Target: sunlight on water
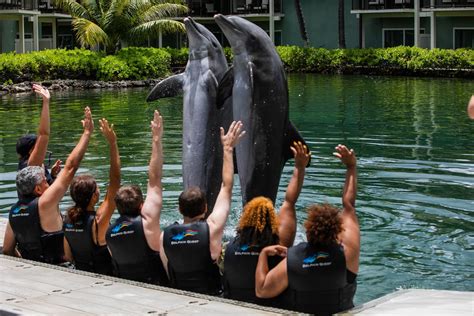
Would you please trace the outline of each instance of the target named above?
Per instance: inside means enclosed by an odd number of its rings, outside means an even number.
[[[398,78],[376,77],[305,75],[290,75],[289,79],[290,99],[290,117],[310,146],[313,154],[313,163],[307,170],[304,187],[297,205],[298,217],[298,240],[305,239],[302,225],[305,218],[305,207],[312,203],[328,202],[341,206],[341,190],[344,179],[344,168],[331,154],[335,145],[344,143],[355,149],[359,158],[359,186],[357,206],[362,232],[361,263],[356,303],[361,303],[403,287],[430,288],[456,290],[474,290],[474,177],[474,122],[468,120],[465,111],[466,104],[474,89],[474,82],[453,79]],[[182,187],[181,168],[182,107],[180,97],[147,104],[144,100],[149,90],[124,90],[52,92],[50,149],[54,158],[65,159],[80,135],[82,108],[87,105],[91,106],[96,122],[96,130],[79,172],[89,172],[97,178],[103,194],[108,180],[108,149],[98,130],[97,118],[104,117],[115,124],[122,160],[122,182],[146,187],[150,142],[149,122],[155,108],[160,108],[165,124],[164,149],[165,153],[163,226],[178,220],[177,199]],[[15,142],[19,135],[36,130],[39,120],[40,100],[31,95],[20,95],[0,98],[0,112],[3,123],[0,128],[0,211],[4,217],[16,198],[14,179],[16,168]],[[237,176],[232,210],[225,233],[225,238],[232,236],[241,211]],[[277,205],[280,205],[292,171],[291,161],[285,168],[282,176]],[[67,196],[62,203],[63,211],[71,202]]]

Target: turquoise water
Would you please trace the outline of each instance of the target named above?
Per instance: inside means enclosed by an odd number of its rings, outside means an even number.
[[[299,226],[297,240],[304,239],[303,223],[305,218],[305,207],[311,203],[328,202],[341,205],[341,191],[344,179],[344,168],[331,154],[335,145],[343,142],[356,150],[359,160],[359,186],[357,204],[362,236],[361,263],[356,303],[362,303],[401,288],[426,288],[474,291],[474,121],[468,121],[465,109],[474,88],[473,80],[314,75],[290,75],[290,117],[310,145],[313,155],[313,163],[307,171],[304,187],[297,205]],[[149,122],[155,108],[159,108],[165,120],[164,149],[165,153],[163,226],[178,219],[177,198],[181,190],[181,144],[182,112],[181,99],[175,98],[148,104],[144,101],[149,89],[124,90],[53,92],[51,105],[52,131],[50,146],[54,158],[65,159],[81,133],[81,117],[84,106],[90,105],[95,118],[105,117],[116,126],[122,160],[122,182],[139,184],[145,189],[150,148]],[[15,143],[18,135],[37,129],[41,102],[34,95],[0,97],[1,124],[0,129],[0,211],[4,217],[16,197],[14,181],[16,168]],[[96,119],[96,130],[79,172],[87,172],[96,176],[102,188],[106,186],[108,174],[108,149],[99,131]],[[232,235],[241,212],[237,177],[232,210],[224,238]],[[284,169],[277,205],[281,203],[292,169],[292,161]],[[62,204],[63,210],[70,202],[67,196]]]

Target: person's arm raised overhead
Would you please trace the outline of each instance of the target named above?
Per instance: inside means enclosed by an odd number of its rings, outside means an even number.
[[[49,108],[50,98],[50,94],[47,88],[42,87],[41,85],[33,84],[33,91],[38,95],[42,97],[42,109],[40,118],[40,122],[37,135],[37,139],[34,147],[29,157],[28,162],[28,166],[42,166],[44,160],[46,156],[50,133],[50,113]]]
[[[210,246],[211,256],[213,260],[217,260],[221,251],[221,242],[225,224],[230,211],[234,173],[233,152],[234,148],[245,134],[245,131],[241,131],[242,127],[242,123],[240,122],[233,121],[230,126],[227,134],[224,134],[224,129],[220,127],[221,141],[223,148],[223,156],[222,185],[212,212],[207,219],[210,232]]]
[[[358,273],[359,265],[360,243],[360,229],[355,207],[357,187],[357,172],[356,167],[357,161],[355,152],[343,145],[339,145],[335,147],[336,151],[334,155],[339,158],[346,167],[346,175],[344,189],[342,198],[343,208],[342,217],[344,230],[340,235],[341,242],[343,242],[347,268],[352,272],[356,274]]]
[[[62,171],[54,182],[40,197],[38,202],[39,208],[41,226],[45,231],[50,232],[62,229],[62,221],[58,216],[60,217],[58,206],[74,176],[87,149],[91,135],[93,131],[94,125],[92,118],[92,114],[89,107],[86,107],[84,111],[84,119],[81,121],[83,126],[83,132],[79,141],[68,157]]]
[[[256,296],[260,298],[271,298],[280,294],[288,287],[287,264],[287,260],[283,259],[280,263],[271,270],[269,270],[268,261],[268,256],[275,256],[277,255],[286,258],[287,254],[287,248],[279,245],[272,245],[264,248],[260,253],[255,273],[255,288]]]
[[[120,186],[121,176],[120,170],[121,166],[116,134],[114,130],[113,125],[109,125],[109,122],[104,118],[99,120],[100,126],[100,130],[107,141],[109,145],[110,164],[109,177],[109,184],[105,198],[96,212],[96,217],[98,228],[98,236],[96,236],[96,240],[105,242],[105,235],[109,225],[110,220],[116,206],[114,198]]]
[[[308,151],[307,147],[300,142],[295,142],[291,148],[295,159],[295,164],[292,177],[289,183],[286,191],[285,198],[279,213],[279,219],[280,223],[279,228],[279,236],[280,244],[284,246],[289,247],[293,245],[296,232],[296,214],[295,205],[301,191],[304,179],[305,169],[312,154]]]
[[[160,221],[162,206],[162,178],[163,156],[162,144],[163,126],[163,121],[162,117],[158,111],[155,111],[153,121],[151,121],[152,139],[152,148],[151,157],[149,165],[148,178],[147,195],[142,208],[141,213],[144,223],[144,230],[147,242],[151,249],[155,251],[160,251],[160,240],[161,236]]]

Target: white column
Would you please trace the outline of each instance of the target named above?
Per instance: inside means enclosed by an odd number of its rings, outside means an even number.
[[[275,42],[275,38],[274,33],[275,33],[274,26],[274,0],[269,0],[269,34],[272,41],[273,42]]]
[[[32,17],[33,27],[33,51],[38,51],[39,49],[39,27],[38,16],[36,15]]]
[[[436,48],[436,36],[437,32],[436,27],[436,14],[435,12],[431,12],[430,21],[430,28],[431,32],[430,41],[430,48],[432,49]]]
[[[363,16],[364,15],[360,15],[361,20],[362,18],[361,25],[361,31],[362,43],[362,47],[360,48],[366,48],[366,43],[365,26]]]
[[[415,47],[419,47],[420,45],[420,0],[414,0],[414,45]]]
[[[19,52],[17,53],[25,53],[25,41],[24,22],[24,16],[22,15],[20,15],[19,22]]]
[[[159,32],[159,38],[158,36],[159,44],[159,48],[162,48],[162,31],[160,27]]]
[[[57,20],[58,19],[54,18],[52,20],[52,48],[55,49],[57,48]]]

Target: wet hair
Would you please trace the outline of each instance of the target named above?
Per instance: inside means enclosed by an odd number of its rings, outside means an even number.
[[[182,215],[189,218],[193,218],[204,213],[207,205],[205,193],[197,187],[191,187],[181,193],[179,197],[179,210]]]
[[[127,186],[122,186],[117,192],[114,199],[118,211],[120,215],[136,216],[140,215],[141,207],[143,203],[143,195],[141,189],[136,185],[129,185]]]
[[[342,220],[340,214],[339,209],[332,205],[328,204],[322,204],[318,205],[313,205],[308,208],[308,217],[304,224],[306,230],[307,242],[313,245],[329,245],[337,242],[338,236],[343,230],[342,225]]]
[[[37,138],[38,137],[34,134],[28,134],[21,137],[17,140],[16,147],[16,152],[23,158],[28,156],[30,151],[35,145]]]
[[[70,186],[70,195],[72,199],[75,203],[75,205],[68,209],[67,213],[68,217],[68,221],[71,223],[75,223],[87,212],[87,208],[93,196],[97,189],[97,184],[94,178],[90,175],[81,175],[74,178]]]
[[[237,234],[240,240],[240,244],[253,245],[263,247],[270,245],[274,245],[279,243],[278,231],[279,223],[272,201],[265,197],[257,197],[249,201],[245,206],[237,228]]]
[[[21,196],[26,196],[34,194],[34,190],[36,186],[40,184],[43,180],[45,175],[44,168],[37,166],[29,166],[24,168],[17,173],[16,180],[16,186],[18,191]]]

